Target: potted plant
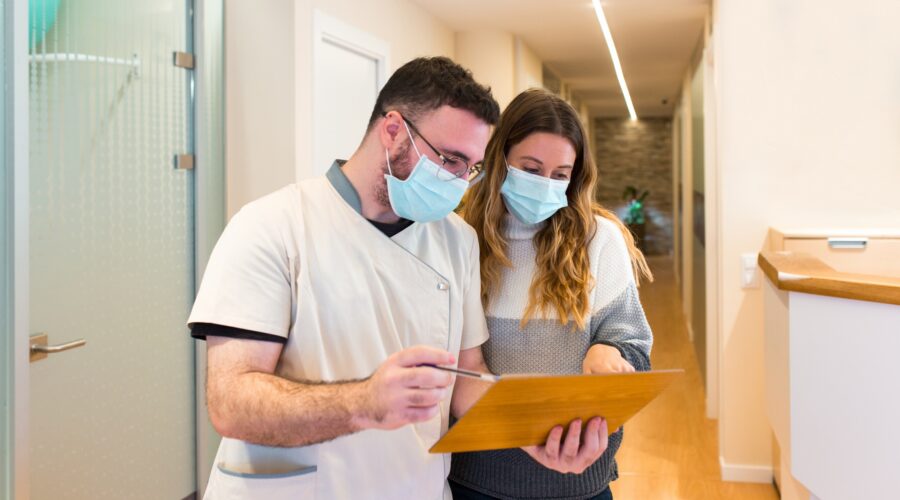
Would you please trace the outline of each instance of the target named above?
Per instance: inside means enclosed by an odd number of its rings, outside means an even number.
[[[644,242],[646,231],[646,218],[644,210],[644,201],[650,192],[646,190],[642,192],[634,186],[628,185],[625,189],[621,199],[628,201],[627,210],[623,221],[627,226],[635,237],[638,247],[644,252]]]

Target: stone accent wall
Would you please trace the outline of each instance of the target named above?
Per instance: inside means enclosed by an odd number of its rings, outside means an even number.
[[[672,120],[668,118],[650,118],[633,121],[626,119],[599,119],[594,120],[594,153],[600,175],[597,196],[600,203],[624,218],[626,203],[621,197],[626,186],[632,185],[642,191],[648,189],[650,193],[645,202],[645,210],[647,222],[644,248],[647,255],[663,255],[671,253],[673,248],[672,165]]]

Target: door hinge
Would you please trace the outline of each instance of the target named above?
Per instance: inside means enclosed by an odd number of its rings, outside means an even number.
[[[175,169],[190,170],[194,168],[194,154],[180,154],[174,156],[174,165]]]
[[[188,69],[194,69],[195,65],[194,56],[192,53],[175,51],[173,54],[173,64],[177,67]]]

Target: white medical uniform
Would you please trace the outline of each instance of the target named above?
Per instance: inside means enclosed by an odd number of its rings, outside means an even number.
[[[358,197],[336,162],[325,177],[302,181],[247,205],[229,222],[212,255],[188,323],[213,323],[287,338],[275,374],[292,380],[333,381],[367,378],[391,354],[413,345],[426,345],[456,353],[482,344],[488,337],[481,301],[477,235],[455,213],[435,223],[414,223],[390,239],[360,215]],[[451,499],[446,480],[450,465],[449,455],[428,454],[428,450],[448,428],[449,398],[442,403],[442,412],[432,420],[391,431],[368,430],[316,445],[293,448],[275,448],[224,438],[218,450],[205,498],[212,500],[253,499]]]

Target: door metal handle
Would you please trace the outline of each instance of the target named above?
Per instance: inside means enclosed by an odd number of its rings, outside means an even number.
[[[80,339],[63,344],[53,345],[48,345],[48,335],[45,333],[30,336],[30,362],[38,361],[45,358],[50,354],[57,353],[77,348],[86,345],[86,339]]]

